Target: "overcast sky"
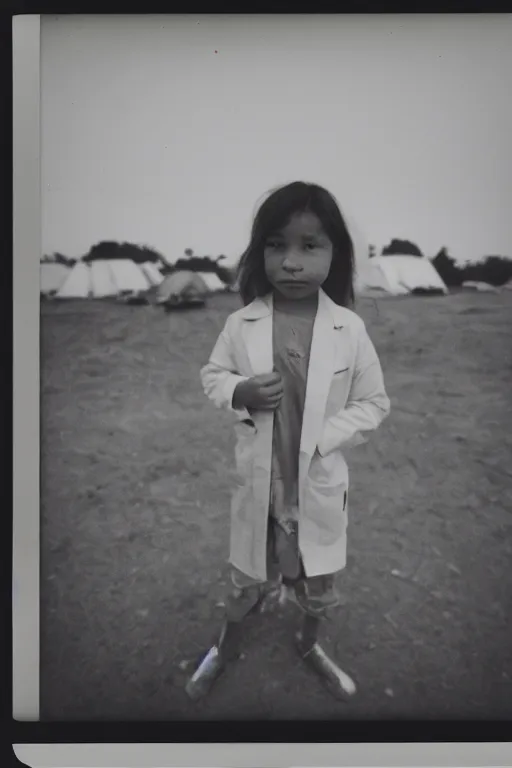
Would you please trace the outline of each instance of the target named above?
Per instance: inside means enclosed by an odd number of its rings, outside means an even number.
[[[512,135],[512,16],[200,16],[42,16],[42,163],[43,253],[58,251],[75,258],[85,254],[93,243],[109,238],[153,245],[173,262],[189,246],[200,254],[226,254],[233,262],[245,246],[256,204],[271,187],[300,178],[326,185],[336,196],[349,221],[360,255],[371,242],[379,249],[392,237],[412,238],[431,257],[445,244],[460,261],[495,253],[512,256],[512,163],[509,140]]]

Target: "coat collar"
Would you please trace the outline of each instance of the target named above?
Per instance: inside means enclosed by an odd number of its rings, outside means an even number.
[[[240,310],[240,314],[243,319],[249,321],[259,320],[273,314],[273,295],[270,293],[264,297],[255,299],[248,305]],[[333,327],[337,329],[343,328],[347,319],[346,314],[347,310],[333,302],[321,288],[319,294],[319,309],[327,310],[332,319]]]

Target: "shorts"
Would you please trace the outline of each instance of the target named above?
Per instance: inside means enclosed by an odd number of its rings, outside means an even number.
[[[323,619],[328,610],[340,605],[341,597],[336,588],[335,580],[336,574],[329,574],[310,577],[306,577],[298,545],[298,524],[293,522],[284,525],[269,516],[267,543],[267,582],[259,582],[232,566],[231,578],[233,587],[226,600],[226,610],[228,621],[241,621],[256,605],[268,589],[271,584],[278,582],[293,589],[297,604],[306,614]]]

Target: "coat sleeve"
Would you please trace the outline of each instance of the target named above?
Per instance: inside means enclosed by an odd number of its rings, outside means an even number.
[[[383,375],[378,355],[362,321],[358,331],[356,359],[353,378],[348,399],[345,407],[326,421],[318,446],[318,451],[322,457],[337,449],[354,447],[367,442],[366,433],[376,430],[390,412],[390,402],[385,390]]]
[[[208,362],[201,370],[200,375],[203,389],[208,398],[218,407],[233,412],[241,420],[252,418],[246,409],[234,409],[232,403],[234,392],[237,385],[248,378],[239,374],[234,357],[231,325],[229,318],[219,336],[211,354]]]

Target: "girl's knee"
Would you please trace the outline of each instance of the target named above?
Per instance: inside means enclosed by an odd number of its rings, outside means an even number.
[[[306,614],[315,618],[324,619],[328,617],[330,610],[337,607],[340,603],[340,596],[335,587],[334,580],[331,576],[321,576],[308,579],[300,580],[295,586],[295,594],[297,602],[301,608]]]
[[[259,601],[261,596],[261,589],[259,585],[252,585],[245,587],[234,587],[231,591],[226,601],[226,616],[228,621],[237,622],[241,621],[252,611]]]

